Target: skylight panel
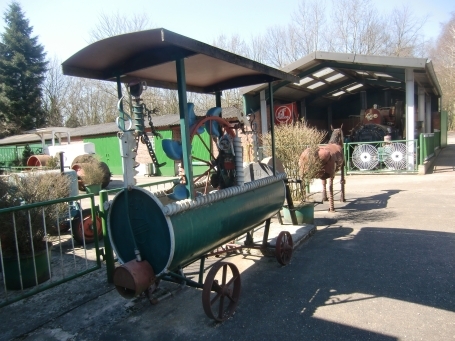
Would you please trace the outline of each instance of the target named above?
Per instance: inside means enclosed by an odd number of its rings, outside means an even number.
[[[326,81],[331,82],[337,79],[344,77],[344,74],[339,73],[337,74],[336,74],[332,76],[325,79]]]
[[[334,70],[328,67],[326,68],[325,68],[317,72],[312,74],[314,76],[319,78],[328,74],[329,74],[334,71]]]
[[[313,84],[309,86],[308,85],[308,89],[314,89],[323,85],[325,85],[325,83],[320,81],[318,82]]]
[[[384,77],[391,78],[393,77],[389,75],[384,73],[373,73],[378,77]]]
[[[314,79],[310,77],[306,77],[302,79],[301,79],[299,83],[295,83],[293,84],[299,85],[303,85],[309,82],[314,80]]]
[[[357,84],[355,85],[350,87],[345,90],[350,91],[351,91],[361,87],[364,85],[362,84]]]

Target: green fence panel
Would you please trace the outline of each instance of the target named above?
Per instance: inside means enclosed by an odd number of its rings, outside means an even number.
[[[0,162],[3,163],[11,163],[11,162],[19,159],[18,152],[16,147],[0,147]]]
[[[7,147],[0,147],[0,164],[4,165],[5,166],[11,166],[15,162],[22,160],[22,155],[25,148],[25,146],[9,146]],[[35,155],[40,154],[42,154],[42,148],[41,144],[33,144],[29,145],[32,151]]]
[[[101,268],[101,255],[97,235],[98,228],[94,228],[93,233],[94,245],[88,246],[89,241],[85,234],[80,245],[72,240],[71,234],[65,230],[73,223],[74,219],[78,219],[80,225],[85,216],[82,210],[83,204],[87,210],[91,206],[91,216],[95,226],[99,223],[100,219],[94,219],[98,214],[98,210],[95,205],[95,199],[93,194],[87,194],[78,196],[0,209],[0,217],[3,222],[3,233],[0,248],[0,262],[3,274],[0,278],[0,308],[48,289],[60,284],[77,278]],[[33,231],[42,229],[47,241],[45,250],[38,251],[33,249],[31,254],[9,248],[8,240],[18,240],[22,234],[15,231],[31,229],[33,225]],[[44,214],[44,210],[48,207],[55,204],[64,205],[63,212],[56,220],[41,222],[41,218]],[[15,216],[28,216],[27,225],[18,225]],[[86,282],[87,290],[90,290],[90,283]],[[89,233],[83,229],[85,233]]]
[[[441,146],[441,132],[439,131],[435,131],[434,134],[434,146],[435,150],[436,148],[440,148]]]
[[[420,160],[419,164],[423,164],[424,161],[426,161],[434,155],[435,142],[434,144],[435,137],[435,134],[431,133],[423,133],[421,134],[420,135]]]
[[[359,142],[344,143],[344,154],[346,165],[346,174],[389,173],[416,173],[418,170],[418,165],[420,158],[417,140],[400,140],[387,143],[383,141]],[[414,156],[414,169],[408,169],[408,159],[410,155],[410,147],[412,147]]]

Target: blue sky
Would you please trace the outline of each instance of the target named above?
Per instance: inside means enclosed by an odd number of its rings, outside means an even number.
[[[39,41],[48,53],[48,57],[56,57],[63,61],[79,50],[88,45],[89,33],[95,26],[101,13],[111,14],[118,12],[128,15],[144,12],[149,15],[154,26],[168,29],[175,32],[210,44],[220,34],[230,35],[237,34],[247,40],[252,36],[264,33],[269,26],[284,25],[291,19],[291,13],[297,9],[298,5],[302,0],[229,0],[225,1],[213,0],[82,0],[18,0],[27,17],[34,28],[33,35],[39,35]],[[417,16],[430,15],[424,31],[426,36],[435,38],[439,32],[441,22],[446,22],[450,17],[450,13],[455,11],[455,0],[412,0],[412,9]],[[373,0],[379,10],[388,12],[396,6],[410,3],[409,0]],[[10,0],[2,0],[0,6],[2,17]],[[0,28],[0,32],[4,31],[3,24]]]

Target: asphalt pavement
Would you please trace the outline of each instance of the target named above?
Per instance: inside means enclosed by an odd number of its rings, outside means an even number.
[[[105,268],[22,301],[0,309],[0,340],[275,340],[282,339],[305,340],[455,340],[455,221],[453,217],[455,209],[455,133],[450,132],[449,145],[440,152],[434,161],[434,172],[426,175],[355,175],[347,177],[345,203],[335,202],[336,213],[328,213],[328,203],[316,205],[315,210],[315,224],[317,232],[309,238],[301,237],[303,241],[294,251],[291,261],[287,266],[282,266],[272,257],[250,252],[234,253],[218,258],[212,257],[206,264],[207,269],[220,260],[234,262],[241,272],[241,294],[239,304],[234,315],[223,323],[216,323],[205,315],[201,302],[201,290],[163,282],[162,294],[153,305],[143,296],[130,300],[122,298],[111,284],[106,283]],[[198,264],[185,269],[186,276],[197,276]],[[319,186],[317,181],[312,188]]]

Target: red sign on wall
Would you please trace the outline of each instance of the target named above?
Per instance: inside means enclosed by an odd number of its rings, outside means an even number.
[[[282,105],[278,105],[274,106],[275,123],[276,125],[285,124],[289,124],[294,123],[297,118],[297,113],[296,102],[288,104]]]

